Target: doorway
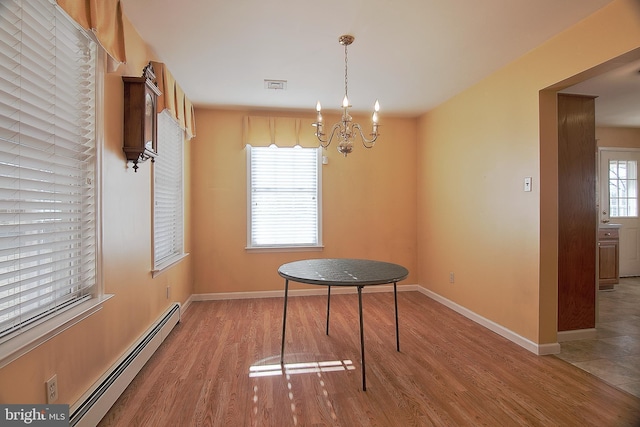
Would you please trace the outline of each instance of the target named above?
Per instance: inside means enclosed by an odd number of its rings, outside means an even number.
[[[540,192],[540,282],[541,308],[540,327],[545,337],[556,338],[558,342],[585,338],[596,334],[595,329],[565,331],[558,331],[558,317],[563,309],[559,304],[559,298],[563,291],[558,288],[558,264],[559,258],[558,241],[558,181],[559,177],[557,100],[560,93],[575,94],[588,94],[596,97],[596,125],[597,147],[611,147],[640,148],[640,124],[635,125],[630,122],[633,118],[640,120],[640,107],[637,103],[631,104],[625,100],[634,93],[635,99],[640,92],[640,81],[637,77],[637,71],[640,67],[640,47],[583,72],[547,87],[539,92],[540,154],[541,163]],[[594,210],[593,231],[595,235],[600,219]],[[598,162],[594,157],[593,168],[594,172],[600,167]],[[589,315],[597,315],[597,306],[591,308]],[[619,137],[621,131],[624,135]]]
[[[640,223],[638,199],[638,168],[640,164],[640,149],[599,148],[599,155],[599,218],[600,224],[620,224],[619,231],[619,269],[621,277],[627,277],[640,276]]]

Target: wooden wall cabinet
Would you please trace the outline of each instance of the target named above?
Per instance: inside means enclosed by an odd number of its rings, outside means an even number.
[[[598,232],[598,245],[599,267],[599,290],[613,289],[614,285],[619,283],[619,232],[618,228],[600,228]]]

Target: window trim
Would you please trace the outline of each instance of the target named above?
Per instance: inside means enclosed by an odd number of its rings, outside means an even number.
[[[318,173],[316,186],[318,203],[317,216],[317,224],[318,242],[314,245],[273,245],[255,246],[251,244],[251,234],[252,230],[251,226],[252,218],[251,192],[252,188],[251,175],[251,152],[252,146],[248,143],[245,147],[247,152],[246,157],[247,197],[247,210],[246,243],[245,250],[256,253],[263,252],[301,252],[322,251],[324,248],[323,240],[322,215],[323,208],[322,191],[322,147],[313,148],[317,151],[317,171]],[[274,143],[269,146],[279,148]],[[254,147],[257,148],[269,148],[267,147]],[[290,147],[281,147],[284,148],[292,148]]]

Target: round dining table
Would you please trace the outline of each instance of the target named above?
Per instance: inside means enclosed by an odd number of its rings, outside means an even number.
[[[331,287],[356,287],[358,295],[361,357],[362,387],[366,392],[365,356],[362,299],[362,290],[367,286],[393,284],[395,312],[396,340],[397,351],[400,351],[397,294],[397,282],[405,279],[409,273],[405,267],[394,263],[363,259],[332,258],[328,259],[310,259],[295,261],[281,265],[278,270],[278,274],[285,279],[284,306],[280,363],[284,366],[284,353],[289,281],[305,284],[327,286],[327,311],[326,334],[329,334]]]

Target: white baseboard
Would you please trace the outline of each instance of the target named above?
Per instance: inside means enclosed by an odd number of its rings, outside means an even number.
[[[538,349],[536,353],[538,355],[548,355],[559,354],[561,351],[561,347],[558,341],[554,343],[542,344],[537,344],[537,349]]]
[[[560,343],[538,344],[490,320],[485,318],[466,308],[425,288],[418,286],[418,291],[469,319],[498,334],[529,351],[537,355],[543,355],[556,354],[560,353]]]
[[[557,335],[558,335],[558,342],[563,342],[579,340],[588,339],[595,339],[597,335],[597,330],[594,328],[588,328],[590,329],[585,329],[566,331],[559,331]]]
[[[194,296],[192,293],[187,299],[184,304],[181,305],[181,315],[183,315],[187,310],[190,306],[190,305],[194,300]]]

